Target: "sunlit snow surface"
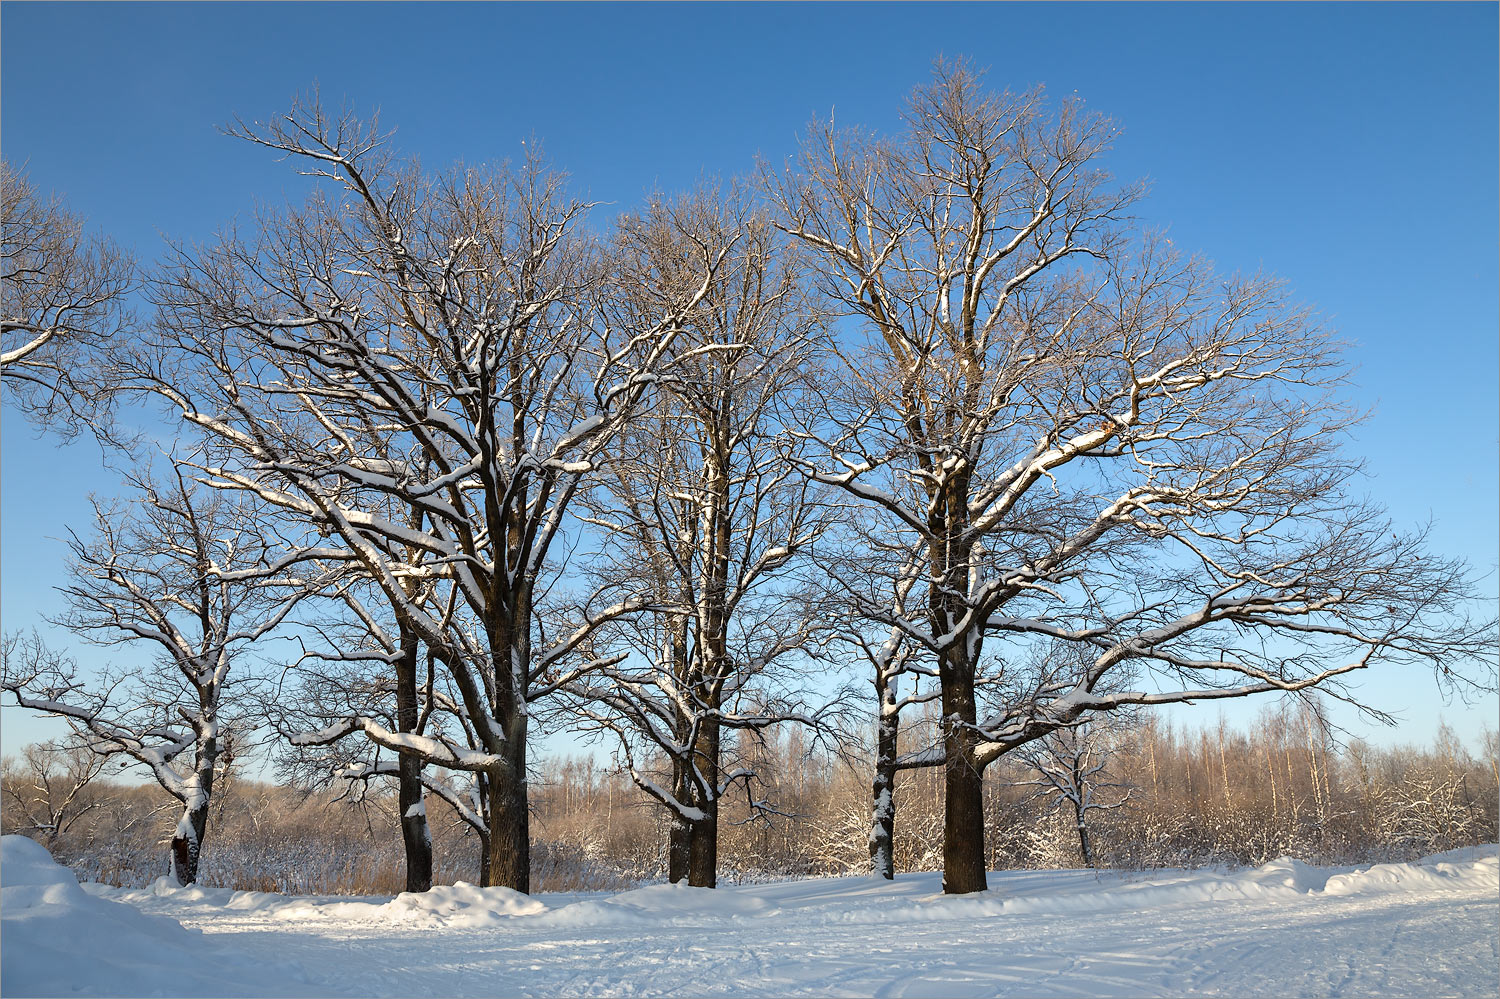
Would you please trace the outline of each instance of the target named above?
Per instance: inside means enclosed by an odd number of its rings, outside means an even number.
[[[1099,996],[1282,995],[1287,996],[1494,995],[1500,967],[1500,863],[1495,846],[1456,851],[1411,864],[1317,869],[1286,858],[1249,871],[1066,872],[996,872],[987,894],[943,898],[936,874],[903,875],[894,884],[867,878],[826,879],[704,890],[662,885],[626,892],[527,896],[461,884],[418,895],[363,899],[287,896],[158,885],[139,891],[78,884],[30,840],[8,835],[0,859],[0,993],[7,995],[302,995],[407,996],[648,995]]]

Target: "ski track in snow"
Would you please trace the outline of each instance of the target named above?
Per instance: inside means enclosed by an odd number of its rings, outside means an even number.
[[[1196,996],[1200,995],[1381,996],[1494,995],[1500,964],[1500,850],[1493,846],[1456,851],[1412,864],[1317,869],[1286,858],[1249,871],[994,872],[989,893],[943,898],[938,874],[902,875],[893,884],[868,878],[825,879],[702,890],[664,884],[619,894],[580,893],[537,896],[458,884],[418,896],[367,899],[296,897],[158,885],[140,890],[72,886],[39,847],[5,836],[1,992],[15,994],[118,995],[111,947],[48,968],[44,948],[11,946],[49,925],[76,940],[98,938],[94,921],[139,922],[139,935],[164,934],[161,953],[172,957],[158,979],[128,994],[200,995],[206,976],[220,975],[223,995],[490,996]]]

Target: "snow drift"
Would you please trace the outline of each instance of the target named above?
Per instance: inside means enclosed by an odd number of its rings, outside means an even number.
[[[1490,995],[1500,963],[1500,851],[1495,845],[1445,853],[1415,863],[1320,869],[1285,857],[1253,869],[1137,872],[1007,871],[993,873],[989,892],[959,897],[942,896],[938,873],[824,879],[703,889],[662,884],[626,892],[525,896],[506,889],[457,884],[426,893],[362,899],[280,895],[175,885],[165,879],[144,890],[80,885],[39,846],[14,835],[3,840],[3,992],[8,995],[600,995],[681,993],[699,995],[1132,995],[1233,994],[1324,995]]]
[[[44,847],[20,835],[0,836],[0,993],[11,996],[110,995],[149,996],[234,996],[314,994],[299,969],[264,964],[253,958],[217,947],[199,930],[185,928],[176,919],[143,913],[138,907],[86,893],[69,870],[57,864]]]

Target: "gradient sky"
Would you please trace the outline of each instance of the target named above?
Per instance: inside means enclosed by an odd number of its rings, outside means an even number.
[[[268,118],[315,84],[327,103],[380,112],[398,147],[434,167],[512,157],[537,138],[608,218],[655,188],[678,190],[704,175],[728,176],[791,154],[806,123],[833,110],[841,122],[892,130],[905,93],[926,80],[937,55],[971,57],[997,89],[1045,84],[1054,95],[1078,94],[1124,129],[1108,164],[1120,178],[1147,177],[1153,189],[1139,216],[1224,268],[1278,273],[1354,344],[1352,399],[1375,410],[1354,444],[1369,460],[1368,490],[1406,527],[1432,520],[1435,551],[1468,558],[1497,593],[1497,242],[1497,8],[1495,4],[924,5],[2,4],[0,15],[0,152],[148,262],[159,254],[163,238],[202,240],[261,200],[275,203],[301,185],[285,164],[216,130],[234,117]],[[0,616],[9,631],[56,611],[64,525],[86,525],[85,494],[119,487],[90,443],[63,447],[34,433],[8,406],[0,423]],[[1497,700],[1445,705],[1428,676],[1386,672],[1365,678],[1362,696],[1403,719],[1397,730],[1372,729],[1344,712],[1337,719],[1373,740],[1428,743],[1440,716],[1469,738],[1496,724]],[[6,707],[4,752],[52,732]],[[1174,711],[1176,720],[1212,722],[1218,705]],[[1258,704],[1225,708],[1232,723],[1250,719]]]

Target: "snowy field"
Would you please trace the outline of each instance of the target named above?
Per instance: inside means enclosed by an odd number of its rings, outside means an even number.
[[[461,885],[392,898],[291,897],[215,889],[82,887],[36,843],[7,835],[0,858],[0,990],[6,997],[67,995],[378,996],[549,995],[1202,996],[1494,996],[1500,967],[1500,863],[1495,846],[1456,851],[1411,864],[1315,869],[1288,858],[1247,871],[1007,872],[992,874],[989,893],[943,898],[937,874],[900,875],[894,884],[866,878],[826,879],[704,890],[664,885],[615,894],[526,895]]]

